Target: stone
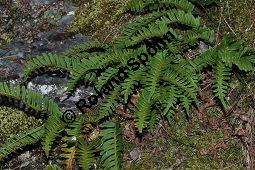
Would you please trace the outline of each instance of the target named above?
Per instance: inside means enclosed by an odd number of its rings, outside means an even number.
[[[31,0],[30,3],[31,6],[44,5],[45,5],[55,2],[55,0]]]

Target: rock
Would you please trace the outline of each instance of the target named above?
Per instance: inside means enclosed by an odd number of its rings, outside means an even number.
[[[131,157],[132,161],[136,161],[136,160],[140,159],[141,152],[142,152],[140,148],[135,148],[129,153],[130,159]]]
[[[59,22],[61,26],[66,27],[71,24],[71,23],[74,19],[74,12],[72,11],[70,12],[66,15],[61,18]]]
[[[57,0],[31,0],[30,3],[31,6],[44,5],[46,5],[54,2]]]

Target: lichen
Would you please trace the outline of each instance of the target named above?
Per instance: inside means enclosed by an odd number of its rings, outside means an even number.
[[[5,141],[13,135],[18,133],[19,132],[24,132],[28,129],[32,127],[36,127],[40,125],[41,123],[40,121],[35,118],[31,116],[26,115],[24,112],[18,110],[2,106],[4,107],[0,107],[0,144]]]

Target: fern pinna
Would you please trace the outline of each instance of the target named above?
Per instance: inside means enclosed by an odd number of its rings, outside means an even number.
[[[42,101],[45,111],[51,113],[44,126],[43,144],[46,155],[49,156],[54,140],[60,132],[64,131],[68,132],[62,139],[62,152],[61,156],[66,167],[70,168],[76,161],[84,169],[89,169],[95,161],[96,153],[99,151],[103,169],[121,169],[121,154],[123,146],[121,129],[113,114],[120,105],[130,103],[133,94],[138,94],[138,100],[134,103],[135,107],[130,107],[135,117],[135,124],[139,133],[146,131],[159,121],[164,116],[170,123],[176,104],[181,104],[188,114],[192,106],[199,106],[198,94],[201,77],[200,71],[209,67],[214,71],[213,86],[214,93],[224,107],[228,106],[225,96],[228,88],[228,84],[233,66],[243,71],[254,71],[254,52],[241,41],[231,41],[227,35],[223,36],[221,43],[217,45],[213,45],[214,35],[212,30],[200,24],[200,19],[192,14],[196,0],[130,0],[124,11],[142,15],[136,19],[136,21],[125,27],[121,34],[110,47],[93,41],[81,46],[77,46],[61,54],[45,54],[31,58],[24,70],[25,76],[25,81],[37,70],[41,68],[49,68],[55,70],[63,70],[70,73],[70,79],[67,86],[70,91],[83,80],[91,82],[95,88],[95,93],[84,103],[78,108],[84,111],[83,107],[87,107],[86,102],[97,106],[97,114],[88,118],[88,113],[78,116],[76,122],[66,125],[61,120],[61,113],[56,105],[50,100],[46,99]],[[84,138],[83,129],[86,123],[99,124],[100,129],[98,137],[94,142]],[[197,48],[200,40],[211,46],[207,51],[190,59],[186,54],[189,50]],[[40,111],[40,100],[36,97],[26,98],[23,100]],[[38,130],[38,135],[29,135],[37,140],[43,131]],[[13,94],[4,84],[5,95]],[[209,1],[205,0],[203,5],[210,5]],[[25,87],[21,88],[26,91]]]

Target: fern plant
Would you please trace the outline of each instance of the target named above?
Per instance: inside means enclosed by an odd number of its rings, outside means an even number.
[[[224,33],[220,44],[208,49],[208,50],[197,58],[195,58],[193,62],[196,66],[197,70],[201,70],[203,68],[210,66],[212,67],[214,73],[213,82],[214,94],[220,101],[225,108],[228,106],[227,102],[225,98],[227,92],[228,86],[228,81],[231,77],[232,68],[237,67],[240,71],[247,72],[254,72],[255,55],[254,50],[247,45],[243,40],[236,40],[232,39]]]
[[[130,0],[124,11],[142,15],[136,21],[128,25],[114,43],[110,46],[103,45],[98,42],[91,41],[85,44],[73,48],[61,54],[45,54],[31,58],[24,70],[24,81],[28,81],[31,75],[42,68],[66,71],[71,75],[67,85],[70,92],[82,80],[91,82],[97,95],[91,95],[87,102],[96,106],[98,113],[91,116],[87,113],[78,116],[75,122],[67,125],[61,119],[63,114],[54,102],[28,90],[24,87],[0,84],[0,94],[19,100],[36,110],[50,114],[42,129],[38,129],[37,133],[21,134],[29,139],[28,143],[32,140],[43,139],[43,147],[47,157],[53,149],[53,142],[60,133],[66,130],[66,135],[62,137],[61,154],[65,166],[68,170],[77,162],[82,169],[90,169],[97,160],[93,158],[98,157],[104,169],[121,169],[121,158],[123,147],[121,126],[114,113],[120,105],[128,105],[132,100],[133,94],[137,94],[138,99],[130,109],[133,114],[136,127],[140,134],[151,128],[164,116],[170,123],[177,104],[182,105],[188,115],[192,107],[199,107],[200,102],[198,96],[202,77],[201,70],[211,67],[214,73],[213,83],[214,93],[224,107],[229,106],[225,98],[232,69],[235,67],[244,72],[254,71],[254,51],[246,46],[243,41],[232,41],[227,35],[223,36],[221,43],[217,45],[213,44],[214,36],[213,30],[201,25],[199,18],[192,14],[194,7],[195,1],[181,0]],[[211,46],[207,51],[190,59],[186,56],[190,49],[196,49],[201,40]],[[84,129],[86,124],[99,125],[98,130],[99,135],[94,139],[88,138]],[[3,145],[4,157],[12,151],[7,144]],[[12,146],[16,148],[27,144],[21,140],[20,144]],[[84,104],[80,107],[83,113],[83,106],[89,106]],[[210,1],[203,1],[207,6]],[[19,139],[15,138],[12,142]]]

